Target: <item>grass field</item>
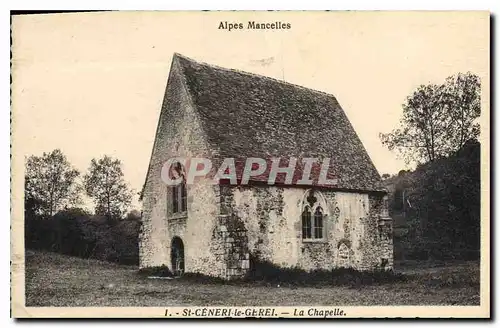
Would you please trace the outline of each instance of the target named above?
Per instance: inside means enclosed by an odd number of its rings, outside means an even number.
[[[137,266],[122,266],[100,261],[83,259],[45,252],[28,251],[26,257],[26,306],[209,306],[253,306],[346,305],[479,305],[479,266],[477,262],[456,263],[452,265],[431,265],[424,263],[402,266],[396,270],[408,276],[408,281],[381,285],[346,287],[345,286],[316,288],[254,284],[231,284],[203,283],[180,279],[163,280],[144,277],[137,274]]]

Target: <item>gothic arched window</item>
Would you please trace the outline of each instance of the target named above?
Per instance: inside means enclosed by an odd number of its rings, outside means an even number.
[[[322,239],[323,237],[323,212],[321,207],[319,206],[318,206],[314,214],[314,238],[318,239]]]
[[[311,222],[311,215],[310,208],[306,206],[303,211],[302,214],[302,238],[305,239],[309,239],[312,237],[312,233],[311,228],[312,227]]]
[[[302,239],[308,240],[319,239],[324,239],[325,234],[324,229],[324,219],[325,215],[324,210],[314,192],[310,191],[305,199],[303,203],[303,207],[301,216],[302,224]]]

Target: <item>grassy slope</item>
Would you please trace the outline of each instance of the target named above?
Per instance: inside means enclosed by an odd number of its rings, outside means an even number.
[[[50,253],[28,251],[26,262],[26,306],[188,306],[235,306],[338,305],[479,305],[479,268],[477,263],[466,263],[440,267],[413,267],[405,269],[412,277],[411,281],[382,285],[354,287],[333,287],[315,288],[251,285],[225,285],[205,283],[195,283],[181,279],[165,280],[158,280],[141,277],[137,274],[137,268],[132,266],[121,266],[94,260],[88,260]]]

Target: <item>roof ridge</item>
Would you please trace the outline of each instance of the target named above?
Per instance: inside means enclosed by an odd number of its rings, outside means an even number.
[[[233,72],[241,74],[265,79],[280,83],[286,85],[312,92],[331,97],[336,101],[337,101],[336,97],[333,94],[318,90],[307,87],[289,82],[284,80],[280,80],[272,77],[258,74],[237,69],[229,68],[216,65],[192,59],[193,58],[188,57],[174,51],[173,58],[177,57],[194,63],[200,65],[207,66],[215,69]]]

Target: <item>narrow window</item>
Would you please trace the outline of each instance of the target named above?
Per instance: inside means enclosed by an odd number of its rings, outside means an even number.
[[[311,214],[309,210],[310,209],[306,207],[303,212],[302,215],[302,238],[305,239],[310,239],[312,234],[311,233]]]
[[[179,212],[178,199],[179,199],[178,194],[178,186],[173,186],[172,189],[172,211],[173,213],[177,213]]]
[[[317,207],[315,212],[314,215],[314,238],[318,239],[322,239],[323,237],[323,215],[321,207]]]
[[[185,212],[187,211],[187,193],[186,182],[184,176],[184,170],[181,164],[177,163],[172,166],[171,177],[173,179],[181,178],[181,182],[179,184],[169,187],[168,197],[170,198],[168,203],[171,208],[171,213],[173,214]]]
[[[180,192],[180,207],[182,212],[188,211],[187,210],[187,197],[186,184],[184,178],[182,182],[179,186]]]

